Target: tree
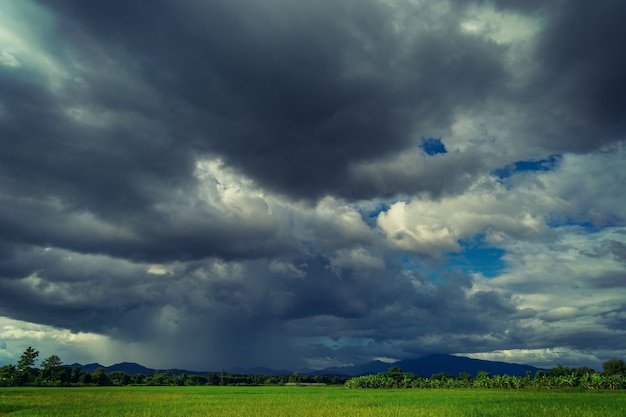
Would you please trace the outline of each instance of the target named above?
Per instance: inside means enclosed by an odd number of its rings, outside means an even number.
[[[91,384],[92,382],[92,376],[90,373],[86,372],[85,373],[81,373],[80,382],[84,384]]]
[[[71,370],[69,367],[65,366],[60,366],[57,370],[55,376],[56,377],[58,382],[57,383],[61,385],[66,385],[70,384],[71,378]]]
[[[17,364],[17,370],[20,372],[24,372],[30,370],[34,366],[36,358],[39,356],[39,352],[30,346],[24,351],[19,360]]]
[[[56,355],[52,355],[41,363],[42,368],[42,378],[44,382],[57,383],[59,379],[59,373],[62,363],[61,359]]]
[[[606,375],[626,375],[626,361],[619,359],[613,358],[606,361],[602,364],[603,372]]]
[[[77,366],[75,366],[72,370],[70,378],[70,382],[73,383],[78,383],[80,382],[81,374],[82,372],[81,367]]]
[[[131,377],[126,372],[122,371],[113,371],[108,374],[108,377],[111,384],[116,385],[126,385],[130,384],[131,380]]]
[[[459,373],[458,377],[459,385],[468,387],[471,386],[472,382],[472,375],[467,372],[463,371]]]
[[[0,368],[0,386],[11,386],[15,384],[16,380],[16,367],[13,365],[7,365]]]
[[[290,377],[289,375],[288,382],[291,383],[300,383],[301,381],[301,379],[298,372],[296,370]]]
[[[389,368],[388,368],[387,372],[384,374],[395,381],[400,382],[403,378],[403,372],[401,368],[397,366],[393,366]]]
[[[572,369],[568,367],[564,367],[563,365],[559,364],[557,364],[557,368],[553,368],[548,371],[548,376],[553,377],[563,376],[567,376],[572,374]]]
[[[36,350],[30,346],[23,352],[23,353],[18,361],[16,368],[17,369],[19,382],[20,384],[25,383],[31,382],[34,378],[35,374],[33,369],[36,359],[39,355],[39,351]]]
[[[133,374],[131,378],[131,383],[137,385],[143,384],[146,377],[142,374]]]
[[[216,373],[208,373],[207,376],[207,381],[208,385],[210,385],[214,386],[219,385],[220,381],[219,375]],[[222,371],[222,381],[223,379],[223,369]]]
[[[101,386],[104,385],[109,385],[110,381],[103,367],[98,367],[91,375],[91,382]]]

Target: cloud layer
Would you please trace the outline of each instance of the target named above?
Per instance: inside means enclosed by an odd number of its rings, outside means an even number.
[[[618,19],[625,6],[615,3],[603,7],[572,0],[549,3],[405,1],[229,1],[197,2],[58,1],[51,4],[29,0],[0,6],[0,312],[0,361],[10,362],[27,343],[68,353],[63,359],[136,360],[150,366],[207,369],[243,365],[286,367],[356,363],[377,357],[406,358],[433,352],[460,353],[550,366],[556,363],[593,366],[623,351],[626,332],[626,213],[624,208],[626,107],[620,43],[626,30]]]

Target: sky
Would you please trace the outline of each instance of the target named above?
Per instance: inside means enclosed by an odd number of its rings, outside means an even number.
[[[625,2],[616,0],[494,1],[398,0],[194,0],[168,1],[0,0],[0,365],[14,363],[29,344],[39,350],[42,359],[56,353],[65,364],[137,362],[149,367],[203,370],[255,366],[289,369],[350,365],[378,359],[389,361],[442,353],[550,367],[558,365],[600,367],[605,359],[626,358],[626,56],[623,52]]]

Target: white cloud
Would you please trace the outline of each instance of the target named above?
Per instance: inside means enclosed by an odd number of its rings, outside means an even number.
[[[610,147],[604,148],[599,152],[582,155],[565,154],[558,170],[539,175],[538,178],[545,190],[540,194],[558,196],[567,202],[570,206],[570,210],[565,213],[571,215],[575,221],[591,220],[595,225],[601,227],[615,223],[625,222],[626,216],[626,205],[623,204],[624,196],[623,184],[626,183],[626,167],[624,163],[626,156],[625,142],[621,141]]]
[[[110,360],[116,357],[116,345],[108,337],[93,333],[84,332],[74,333],[69,330],[12,319],[0,316],[0,339],[4,342],[0,352],[0,365],[9,364],[14,364],[21,354],[29,345],[40,351],[39,360],[42,360],[56,353],[66,363],[80,362],[85,363]]]
[[[531,349],[516,349],[498,350],[489,352],[471,353],[459,353],[458,355],[484,360],[499,361],[532,365],[537,367],[552,368],[558,364],[571,367],[581,367],[586,366],[597,370],[601,370],[601,363],[603,360],[598,357],[610,357],[610,352],[598,352],[574,350],[570,348],[558,347],[553,348]]]
[[[196,176],[201,182],[198,189],[199,197],[213,209],[217,210],[221,215],[242,217],[251,216],[257,217],[262,216],[267,216],[269,209],[264,192],[250,179],[235,172],[218,158],[198,161],[196,165]]]
[[[479,233],[486,233],[488,239],[495,243],[503,239],[503,235],[522,241],[555,236],[550,226],[555,221],[590,221],[601,227],[621,222],[626,218],[621,185],[626,182],[626,169],[623,164],[626,153],[621,145],[599,153],[586,155],[564,155],[561,163],[553,171],[517,173],[501,182],[494,176],[480,176],[463,194],[434,200],[418,198],[395,202],[389,209],[378,216],[378,224],[391,244],[396,248],[420,252],[435,256],[459,249],[458,239],[468,239]]]
[[[372,253],[364,248],[360,247],[359,248],[347,249],[339,249],[330,259],[330,267],[339,275],[341,275],[341,269],[345,268],[357,270],[363,272],[368,272],[377,273],[385,269],[385,262],[383,258],[378,255]]]
[[[21,62],[9,51],[4,49],[0,50],[0,64],[4,65],[9,67],[18,68],[22,66]]]
[[[488,239],[494,235],[503,234],[520,239],[533,239],[549,232],[542,215],[551,206],[559,205],[560,201],[547,196],[536,205],[537,199],[529,190],[519,190],[513,193],[492,177],[485,177],[476,183],[464,194],[439,200],[414,199],[407,202],[398,202],[392,205],[388,211],[378,215],[378,224],[393,247],[439,257],[448,252],[460,250],[458,240],[463,239],[470,239],[479,233],[486,233]],[[541,210],[535,210],[537,205],[542,205]]]
[[[396,358],[382,357],[375,357],[372,359],[377,360],[386,363],[387,363],[391,364],[399,361],[400,360]]]
[[[565,321],[576,309],[587,316],[609,311],[618,308],[626,297],[626,286],[617,287],[613,277],[626,274],[626,265],[623,259],[616,258],[611,252],[603,252],[601,247],[608,242],[620,242],[626,246],[626,228],[611,228],[591,233],[577,228],[567,227],[558,229],[559,234],[557,241],[535,242],[512,241],[505,244],[507,269],[505,273],[498,277],[487,281],[491,287],[506,289],[515,293],[521,307],[534,309],[546,315],[546,319],[553,321],[560,313]],[[580,318],[572,326],[580,325]]]
[[[482,4],[480,6],[474,5],[468,8],[465,18],[462,19],[460,24],[461,28],[469,33],[484,36],[498,43],[504,44],[521,43],[529,42],[535,38],[542,28],[544,22],[539,18],[511,11],[501,10],[494,9],[492,5]]]
[[[156,265],[150,265],[147,270],[147,273],[155,275],[167,275],[172,274],[171,270],[167,267],[162,265],[158,265],[154,264]]]

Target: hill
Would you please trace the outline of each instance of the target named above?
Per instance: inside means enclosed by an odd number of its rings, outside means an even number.
[[[417,376],[428,377],[434,374],[445,373],[456,376],[463,371],[474,376],[480,371],[486,371],[493,375],[497,374],[502,375],[506,374],[524,376],[528,370],[533,374],[541,368],[520,364],[482,360],[450,355],[440,354],[435,354],[424,357],[415,359],[406,359],[391,364],[378,361],[374,361],[354,366],[344,367],[329,368],[323,371],[325,373],[332,369],[333,373],[350,376],[356,376],[383,372],[393,366],[399,367],[405,372],[412,372]]]
[[[320,370],[301,369],[297,371],[301,374],[337,376],[355,376],[373,374],[386,371],[393,366],[401,368],[405,372],[412,372],[417,376],[428,377],[434,374],[445,373],[456,376],[463,371],[474,376],[480,371],[486,371],[493,375],[517,375],[522,376],[529,372],[533,374],[542,369],[528,365],[482,360],[443,354],[434,354],[422,358],[402,360],[391,364],[379,361],[374,361],[347,367],[331,367]],[[71,367],[80,366],[84,372],[92,372],[101,366],[107,372],[121,371],[130,374],[137,374],[152,375],[157,372],[161,373],[166,372],[177,375],[184,373],[189,375],[193,374],[206,375],[209,371],[195,371],[178,369],[160,370],[148,368],[136,363],[123,362],[109,366],[103,366],[97,363],[84,365],[77,364],[67,365]],[[289,370],[278,370],[262,367],[254,368],[236,368],[225,370],[230,373],[254,375],[284,375],[294,373]]]

